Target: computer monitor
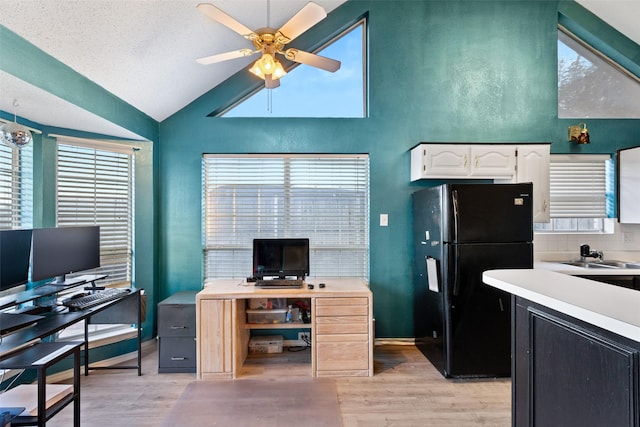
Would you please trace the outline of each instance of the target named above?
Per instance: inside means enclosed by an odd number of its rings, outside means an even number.
[[[51,278],[55,278],[51,283],[58,284],[65,284],[65,275],[71,273],[100,267],[100,226],[79,226],[77,227],[41,228],[33,230],[32,241],[31,272],[31,281],[37,281]]]
[[[286,278],[290,276],[295,276],[299,279],[309,275],[309,238],[277,238],[275,239],[253,239],[253,275],[258,278],[273,277]]]
[[[32,230],[0,230],[0,291],[6,290],[14,287],[22,285],[28,282],[29,263],[31,246]]]

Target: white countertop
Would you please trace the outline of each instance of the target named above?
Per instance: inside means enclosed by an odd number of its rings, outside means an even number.
[[[542,269],[507,269],[503,270],[488,270],[483,273],[483,281],[489,285],[566,314],[570,316],[636,341],[640,343],[640,291],[620,287]]]
[[[538,269],[547,270],[570,275],[610,276],[614,276],[619,275],[623,276],[636,275],[640,275],[640,269],[622,268],[587,268],[563,264],[562,262],[548,261],[536,261],[534,264],[534,269]]]

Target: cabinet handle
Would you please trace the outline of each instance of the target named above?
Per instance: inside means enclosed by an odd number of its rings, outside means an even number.
[[[546,212],[547,210],[547,201],[548,200],[544,199],[543,204],[543,212]]]
[[[468,163],[468,159],[466,153],[464,156],[464,167],[467,167]]]
[[[475,167],[477,168],[479,164],[479,159],[477,155],[476,155],[474,159]]]
[[[187,329],[187,327],[186,326],[182,326],[178,325],[179,326],[173,325],[172,324],[171,329]]]
[[[174,361],[183,361],[187,359],[184,357],[171,357],[171,360]]]

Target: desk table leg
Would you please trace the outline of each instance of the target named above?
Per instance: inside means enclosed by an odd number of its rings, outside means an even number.
[[[80,370],[81,357],[80,354],[80,347],[77,347],[74,351],[74,382],[73,386],[74,400],[74,427],[80,427],[80,375],[81,377]]]
[[[37,379],[38,383],[37,390],[37,407],[38,405],[37,414],[37,423],[38,427],[44,427],[46,424],[46,370],[43,366],[37,369]]]

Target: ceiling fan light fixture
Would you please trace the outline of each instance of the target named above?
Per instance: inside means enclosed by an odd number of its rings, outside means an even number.
[[[260,78],[265,79],[265,75],[271,75],[272,79],[276,80],[282,77],[287,74],[279,61],[275,59],[271,54],[264,53],[261,58],[257,60],[249,70],[253,74]]]

